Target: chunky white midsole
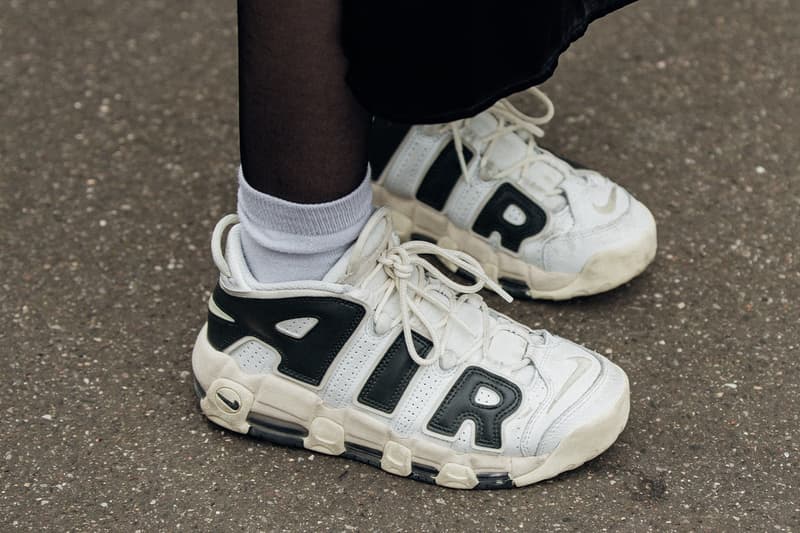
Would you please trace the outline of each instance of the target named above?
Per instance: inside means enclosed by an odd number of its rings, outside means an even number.
[[[593,255],[579,273],[569,273],[546,271],[534,266],[504,250],[497,248],[469,231],[453,224],[446,215],[414,199],[405,198],[392,194],[379,184],[373,184],[374,201],[375,205],[385,205],[391,208],[394,228],[402,240],[407,240],[416,233],[431,238],[440,246],[465,252],[476,258],[482,265],[487,274],[495,281],[505,278],[523,281],[528,285],[527,296],[540,299],[561,300],[600,293],[618,287],[643,272],[655,256],[657,245],[655,224],[637,241]]]
[[[515,486],[528,485],[577,467],[601,453],[613,443],[626,424],[629,411],[629,394],[627,384],[624,393],[609,409],[606,414],[569,435],[549,454],[532,457],[514,457],[485,453],[463,453],[427,440],[401,437],[392,433],[386,424],[355,408],[329,408],[315,392],[275,374],[250,374],[243,372],[233,358],[210,345],[204,325],[193,349],[192,365],[195,378],[205,394],[200,403],[202,411],[214,423],[240,433],[248,433],[252,427],[248,418],[256,415],[286,426],[304,428],[301,446],[314,451],[332,455],[341,455],[354,445],[379,452],[380,468],[396,475],[409,476],[415,468],[425,467],[435,471],[434,483],[444,486],[465,489],[476,488],[482,476],[506,474]]]

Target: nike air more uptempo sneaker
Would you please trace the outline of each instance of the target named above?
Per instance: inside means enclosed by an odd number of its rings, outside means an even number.
[[[543,102],[548,111],[541,117],[526,116],[506,100],[501,100],[488,110],[472,118],[442,125],[411,127],[375,120],[370,140],[370,155],[376,204],[389,206],[393,211],[395,228],[403,241],[412,238],[431,240],[444,248],[462,250],[476,258],[490,277],[516,296],[558,300],[602,292],[621,285],[642,272],[656,254],[656,224],[648,209],[622,188],[596,172],[575,167],[538,146],[535,139],[543,135],[541,127],[553,117],[553,103],[536,87],[529,91]]]
[[[279,443],[362,461],[394,474],[453,488],[505,488],[528,485],[581,465],[610,447],[625,426],[629,410],[628,379],[622,370],[601,356],[547,332],[530,329],[488,308],[477,292],[485,285],[510,301],[510,297],[485,275],[478,262],[461,252],[446,250],[425,241],[400,242],[392,231],[387,209],[377,210],[354,245],[321,281],[259,284],[248,271],[241,252],[240,235],[235,216],[226,217],[214,229],[212,255],[221,273],[209,305],[208,321],[197,338],[191,360],[202,411],[213,422],[231,430]],[[462,286],[445,276],[419,254],[439,257],[471,274],[476,282]],[[222,249],[222,233],[230,225],[225,253]]]

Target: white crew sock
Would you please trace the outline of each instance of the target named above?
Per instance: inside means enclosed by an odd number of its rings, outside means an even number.
[[[268,283],[301,280],[321,280],[330,269],[357,238],[372,212],[372,193],[369,172],[360,186],[344,197],[329,202],[317,204],[305,204],[290,202],[255,190],[246,182],[240,167],[239,173],[238,212],[242,228],[241,239],[244,256],[251,273],[259,282]]]

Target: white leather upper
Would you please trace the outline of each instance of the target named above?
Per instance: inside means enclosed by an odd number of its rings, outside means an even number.
[[[296,381],[299,385],[315,390],[329,408],[355,408],[384,423],[397,435],[425,439],[462,451],[478,451],[519,456],[541,455],[550,452],[565,435],[602,414],[602,410],[625,394],[625,375],[619,368],[599,355],[544,331],[534,331],[502,315],[492,312],[486,323],[477,304],[479,297],[464,300],[454,311],[478,337],[488,327],[489,339],[483,350],[464,361],[448,367],[447,362],[457,360],[472,341],[467,335],[447,336],[446,353],[438,363],[418,369],[392,413],[384,413],[359,403],[358,394],[391,343],[402,333],[400,325],[376,329],[373,319],[376,293],[354,287],[355,283],[317,282],[267,285],[255,283],[237,247],[240,246],[238,228],[234,227],[228,238],[226,260],[232,274],[221,279],[227,289],[256,298],[282,297],[326,294],[362,303],[367,312],[359,327],[342,349],[318,387]],[[450,389],[467,366],[479,366],[516,384],[522,392],[522,404],[504,422],[502,428],[503,449],[488,449],[475,445],[473,421],[466,420],[453,438],[428,430],[428,423]],[[280,358],[278,352],[257,339],[247,338],[227,350],[243,370],[249,373],[276,373]],[[375,238],[379,248],[362,257],[350,259],[357,263],[374,262],[385,239]],[[492,402],[494,391],[480,391],[473,401],[478,405]],[[423,311],[440,320],[449,320],[438,307],[430,306]],[[528,360],[522,368],[512,369],[509,361]],[[431,289],[446,297],[446,287],[438,287],[435,282]]]
[[[489,173],[508,168],[525,155],[526,141],[513,132],[504,135],[495,141],[487,152],[479,139],[491,133],[498,123],[491,113],[484,112],[469,120],[463,135],[464,144],[474,155],[468,165],[470,179],[460,176],[443,209],[444,213],[457,227],[470,230],[487,202],[502,183],[510,183],[547,212],[548,222],[543,231],[524,240],[517,251],[510,251],[542,270],[569,273],[579,273],[594,254],[612,249],[654,230],[655,222],[648,210],[621,187],[594,171],[575,169],[555,156],[537,147],[540,159],[509,177],[497,180],[478,175],[480,159],[486,159],[484,173]],[[394,195],[413,199],[431,164],[452,139],[450,132],[435,126],[416,126],[411,128],[378,182]],[[498,246],[496,241],[475,235]]]

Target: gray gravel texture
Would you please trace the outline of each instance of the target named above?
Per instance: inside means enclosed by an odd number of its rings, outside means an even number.
[[[215,428],[201,417],[190,385],[189,354],[215,274],[208,252],[210,229],[219,216],[234,209],[237,127],[234,3],[213,1],[5,0],[0,11],[0,342],[6,387],[0,398],[0,521],[2,530],[228,531],[373,530],[377,531],[800,530],[800,271],[797,240],[800,235],[800,4],[795,0],[644,0],[597,23],[562,59],[560,69],[546,87],[559,109],[544,143],[615,178],[651,207],[659,223],[661,250],[646,274],[613,293],[560,304],[491,301],[518,319],[583,342],[624,366],[632,380],[632,419],[616,445],[600,458],[552,481],[510,492],[462,492],[420,484],[345,460],[261,443]]]

